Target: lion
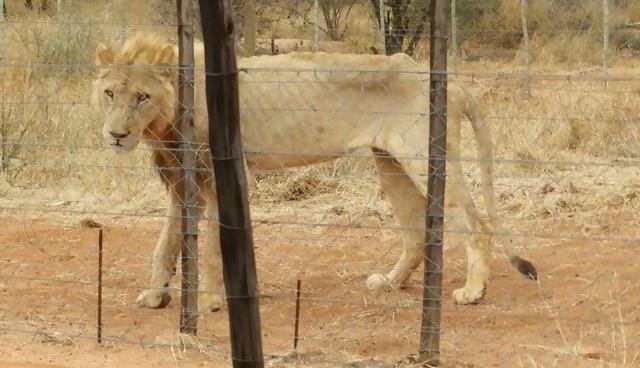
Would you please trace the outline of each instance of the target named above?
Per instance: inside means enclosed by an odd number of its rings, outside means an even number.
[[[404,241],[404,248],[399,260],[387,274],[374,273],[365,281],[368,288],[377,290],[401,287],[423,260],[427,187],[427,168],[429,128],[429,82],[425,67],[403,53],[390,56],[297,52],[273,56],[261,56],[239,59],[240,120],[247,173],[257,170],[274,170],[331,161],[362,148],[371,150],[383,190],[391,204]],[[96,50],[97,77],[92,84],[92,100],[104,120],[102,138],[106,147],[121,151],[132,151],[141,141],[150,147],[154,164],[168,191],[167,216],[152,257],[152,274],[149,287],[138,296],[137,303],[140,307],[163,308],[170,302],[168,288],[180,251],[181,198],[175,187],[180,178],[179,162],[175,155],[180,137],[176,127],[177,93],[177,47],[154,35],[139,34],[127,40],[119,50],[99,43]],[[492,148],[490,128],[481,116],[478,104],[467,89],[459,83],[449,82],[448,94],[447,171],[452,180],[447,181],[446,203],[451,231],[471,234],[464,240],[468,261],[466,284],[452,293],[453,301],[460,304],[478,303],[485,295],[490,272],[489,263],[492,239],[499,240],[513,265],[525,276],[535,280],[538,274],[532,264],[518,256],[497,214],[493,188]],[[197,181],[202,193],[200,199],[207,222],[206,241],[202,254],[199,311],[217,311],[224,303],[224,290],[217,218],[217,198],[211,174],[212,161],[208,148],[208,119],[205,96],[203,43],[197,41],[195,47],[195,140],[199,147],[197,157]],[[460,156],[460,128],[463,117],[470,121],[477,143],[482,182],[481,189],[489,219],[481,216],[463,179]]]

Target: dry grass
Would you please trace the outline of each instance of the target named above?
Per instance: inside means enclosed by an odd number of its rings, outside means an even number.
[[[8,200],[22,205],[50,203],[86,209],[108,206],[110,211],[145,211],[155,213],[160,210],[162,191],[148,162],[149,151],[142,149],[131,155],[118,155],[101,148],[99,140],[100,121],[93,115],[88,98],[89,84],[94,71],[91,67],[93,50],[98,41],[116,42],[135,31],[153,29],[171,36],[174,10],[159,2],[138,2],[116,1],[108,4],[94,3],[81,7],[69,0],[65,16],[39,15],[23,11],[11,13],[4,28],[6,64],[2,78],[2,108],[5,148],[13,154],[6,158],[0,174],[0,187]],[[638,134],[635,122],[638,102],[637,86],[627,82],[610,83],[606,90],[600,82],[534,81],[533,97],[527,98],[522,78],[501,78],[493,77],[469,82],[483,100],[483,109],[493,127],[497,158],[506,162],[498,166],[502,177],[512,178],[568,170],[561,165],[539,165],[534,161],[586,161],[636,158]],[[387,220],[390,212],[388,204],[380,200],[373,166],[367,159],[347,158],[332,164],[325,164],[286,173],[264,174],[259,179],[255,203],[273,210],[274,205],[321,206],[325,215],[372,216]],[[600,72],[591,66],[597,64],[599,44],[585,34],[575,35],[568,31],[552,37],[540,31],[533,36],[534,73],[570,72],[597,77]],[[376,40],[364,7],[353,9],[347,40],[357,51]],[[519,13],[514,1],[504,0],[497,9],[501,15],[496,18],[487,14],[472,25],[497,32],[496,23],[508,32],[518,27]],[[458,62],[459,71],[516,70],[522,67],[521,54],[511,61],[485,59]],[[536,1],[530,10],[532,29],[542,29],[549,14],[557,10],[550,1]],[[631,57],[616,56],[610,74],[632,74],[637,63]],[[281,37],[308,37],[281,19],[278,24],[266,27]],[[632,21],[627,10],[638,6],[630,2],[625,7],[612,9],[612,17],[617,25]],[[469,129],[465,128],[465,143],[471,140]],[[466,159],[475,157],[473,150],[466,150]],[[584,7],[588,12],[596,10],[591,3]],[[559,25],[553,23],[546,28],[559,29]],[[575,24],[579,20],[571,18],[566,23]],[[149,12],[147,6],[152,6],[159,11]],[[9,3],[10,11],[18,5]],[[598,24],[595,17],[590,24]],[[467,168],[474,175],[472,166]]]

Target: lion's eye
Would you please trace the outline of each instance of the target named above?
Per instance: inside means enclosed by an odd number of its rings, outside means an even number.
[[[113,91],[108,89],[103,92],[110,98],[113,98]]]
[[[140,103],[149,99],[150,97],[150,95],[145,93],[137,93],[137,102]]]

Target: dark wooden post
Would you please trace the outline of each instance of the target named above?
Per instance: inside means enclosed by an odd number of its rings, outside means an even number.
[[[257,278],[248,200],[247,183],[244,169],[239,116],[238,74],[234,45],[234,27],[229,0],[199,0],[205,49],[207,107],[209,115],[209,141],[212,152],[219,211],[220,239],[223,262],[223,272],[228,304],[233,367],[264,367],[261,337]]]
[[[179,185],[182,203],[181,216],[181,256],[182,276],[181,295],[180,332],[195,335],[197,331],[198,305],[198,261],[197,241],[198,225],[197,198],[198,189],[195,178],[196,153],[193,146],[194,138],[194,76],[193,13],[191,0],[177,0],[178,27],[179,61],[177,126],[181,135],[180,156],[182,180]]]
[[[443,242],[446,154],[447,100],[447,38],[448,30],[446,6],[446,0],[432,0],[430,4],[430,123],[428,177],[428,194],[427,201],[425,259],[423,290],[423,306],[419,356],[421,360],[432,365],[439,365],[439,352],[442,285],[442,252]]]

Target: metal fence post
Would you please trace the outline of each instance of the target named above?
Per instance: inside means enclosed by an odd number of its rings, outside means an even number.
[[[528,94],[531,97],[531,63],[530,56],[529,39],[527,21],[527,16],[528,0],[521,0],[521,8],[520,6],[521,14],[521,19],[523,35],[523,39],[525,48],[525,55],[526,77],[526,83]]]
[[[456,0],[451,0],[451,59],[452,57],[451,64],[453,73],[457,73],[457,56],[458,52],[457,35],[457,25],[456,4]]]
[[[181,135],[180,156],[182,181],[180,183],[180,192],[182,197],[181,222],[181,256],[182,276],[181,297],[180,332],[196,335],[197,330],[198,304],[198,287],[197,242],[198,224],[196,176],[195,172],[196,164],[196,154],[193,146],[194,136],[194,76],[193,13],[191,0],[177,0],[179,57],[178,99],[178,129]]]
[[[247,182],[243,157],[239,116],[238,68],[236,62],[234,38],[234,28],[230,0],[211,1],[207,0],[199,0],[205,49],[207,107],[209,115],[209,142],[213,160],[220,227],[220,240],[223,263],[223,271],[229,315],[230,333],[233,367],[250,367],[262,368],[264,364],[261,336],[258,287],[248,200]]]
[[[4,0],[0,0],[0,62],[5,58],[4,49],[4,25],[5,19],[4,12],[6,8],[6,4],[5,4]]]
[[[609,24],[609,13],[608,0],[603,0],[603,61],[602,59],[603,67],[603,73],[605,88],[608,87],[608,83],[609,71],[608,72],[609,44],[610,33]]]
[[[319,46],[319,18],[320,20],[319,13],[319,0],[314,0],[314,4],[313,8],[314,14],[314,52],[318,52],[320,47]]]
[[[423,304],[419,356],[420,360],[429,364],[437,365],[439,361],[440,347],[440,330],[442,287],[442,259],[446,161],[447,95],[447,46],[448,30],[447,1],[443,0],[432,0],[430,4],[430,110],[429,137],[428,188],[426,219],[426,239],[424,256]]]
[[[382,43],[380,52],[382,55],[386,55],[386,42],[385,27],[384,6],[384,0],[379,0],[379,17],[380,23],[381,43]]]

